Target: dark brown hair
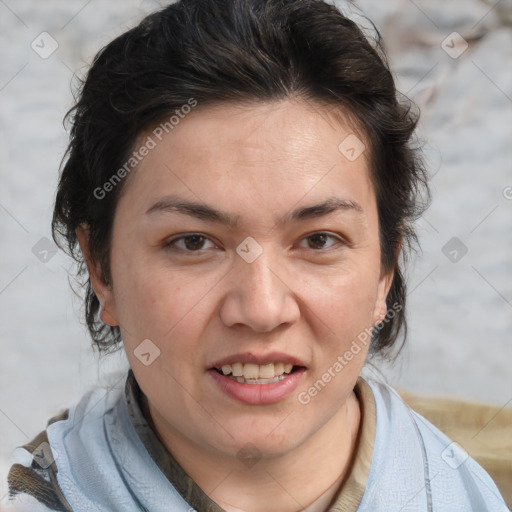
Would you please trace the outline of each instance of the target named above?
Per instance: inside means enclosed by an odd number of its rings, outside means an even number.
[[[120,340],[120,328],[105,325],[99,317],[99,302],[91,286],[83,256],[78,245],[75,230],[82,223],[89,225],[89,251],[93,261],[100,263],[105,282],[110,283],[109,259],[111,234],[116,206],[123,181],[101,196],[97,193],[129,159],[139,135],[193,100],[200,106],[226,102],[242,103],[255,101],[264,102],[296,97],[349,112],[369,144],[370,168],[378,206],[382,266],[387,270],[394,269],[394,277],[386,304],[397,313],[373,331],[371,353],[389,353],[403,327],[405,337],[405,314],[406,292],[400,260],[417,241],[412,224],[429,202],[427,176],[419,153],[411,142],[417,119],[409,101],[398,94],[384,54],[378,32],[369,40],[357,25],[333,6],[319,0],[181,0],[145,18],[139,25],[116,38],[98,53],[78,93],[78,101],[66,116],[71,122],[70,144],[63,161],[52,223],[54,239],[78,262],[78,275],[85,289],[85,318],[93,340],[102,351],[115,348]]]

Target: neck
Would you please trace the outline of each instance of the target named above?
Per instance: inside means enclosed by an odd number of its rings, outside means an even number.
[[[353,391],[342,408],[320,429],[294,450],[279,456],[263,457],[253,465],[241,463],[240,458],[230,457],[215,451],[208,451],[174,432],[167,432],[150,406],[151,415],[160,439],[186,472],[209,497],[228,512],[267,512],[268,510],[322,512],[328,509],[348,474],[355,453],[360,420],[359,402]]]

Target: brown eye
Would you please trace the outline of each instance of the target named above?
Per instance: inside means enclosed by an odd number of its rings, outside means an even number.
[[[203,236],[199,235],[193,235],[185,237],[184,236],[185,246],[188,250],[192,250],[192,251],[201,249],[203,247],[205,239]]]
[[[205,249],[205,243],[211,242],[208,238],[200,234],[191,234],[176,238],[168,243],[165,247],[176,248],[181,251],[188,252],[198,252]]]
[[[304,240],[309,241],[307,248],[318,250],[327,249],[331,247],[336,244],[329,244],[329,239],[339,243],[342,241],[337,237],[328,233],[323,232],[319,232],[308,236],[303,239]]]

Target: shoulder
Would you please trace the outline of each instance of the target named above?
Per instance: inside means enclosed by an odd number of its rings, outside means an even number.
[[[369,480],[370,485],[365,497],[368,503],[383,505],[388,504],[391,498],[394,504],[404,506],[404,510],[428,510],[509,511],[496,486],[484,469],[461,448],[430,422],[409,407],[392,387],[373,380],[367,379],[375,399],[377,422],[374,452]]]
[[[72,510],[64,496],[57,481],[57,467],[54,454],[48,440],[47,431],[45,430],[24,446],[18,452],[18,461],[12,465],[8,475],[8,493],[2,504],[2,510],[41,512],[46,511],[58,511],[67,512]],[[50,420],[49,425],[58,421],[66,421],[69,411],[65,411],[60,415]]]
[[[83,511],[93,510],[107,512],[118,510],[125,512],[136,512],[142,510],[162,511],[169,510],[186,512],[190,507],[158,467],[137,434],[130,417],[124,388],[117,385],[108,389],[97,389],[87,394],[59,420],[51,423],[36,444],[40,445],[43,439],[43,454],[38,456],[38,452],[24,450],[30,460],[12,466],[9,481],[9,494],[5,510],[14,512]],[[46,468],[36,467],[38,457]]]
[[[31,512],[56,511],[68,512],[74,510],[66,497],[66,485],[61,483],[69,481],[70,460],[75,456],[84,463],[88,449],[99,442],[103,434],[103,419],[119,397],[119,393],[107,393],[98,390],[88,393],[74,406],[48,421],[47,427],[30,442],[14,451],[14,459],[7,478],[8,491],[2,502],[2,511]]]

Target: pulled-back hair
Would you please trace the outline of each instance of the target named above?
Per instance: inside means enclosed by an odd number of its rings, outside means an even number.
[[[111,281],[109,261],[113,221],[117,202],[126,177],[107,194],[97,192],[123,167],[132,154],[137,137],[194,100],[200,107],[225,102],[241,103],[278,101],[293,97],[347,113],[362,133],[369,148],[369,168],[377,199],[382,268],[395,271],[387,301],[388,309],[393,308],[396,314],[377,327],[372,338],[371,353],[389,353],[402,331],[406,332],[405,312],[406,290],[402,269],[406,254],[417,240],[412,224],[429,201],[427,178],[420,155],[411,142],[417,119],[409,101],[397,93],[376,28],[374,37],[367,38],[361,29],[334,6],[319,0],[181,0],[145,18],[139,25],[116,38],[98,53],[79,90],[77,104],[66,114],[71,123],[70,143],[63,161],[52,223],[54,240],[78,263],[78,277],[85,289],[85,319],[93,340],[102,351],[116,348],[121,338],[119,327],[108,326],[99,319],[100,304],[92,288],[75,230],[83,223],[89,227],[88,248],[92,261],[100,264],[105,283]]]

